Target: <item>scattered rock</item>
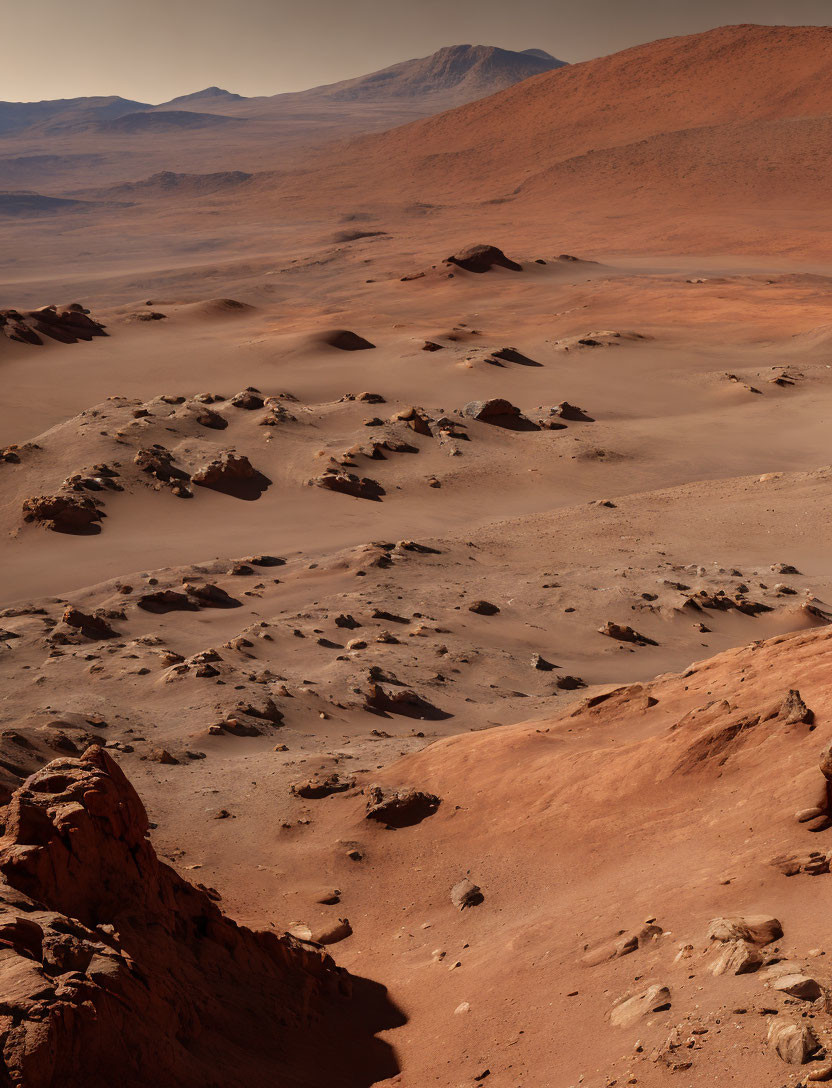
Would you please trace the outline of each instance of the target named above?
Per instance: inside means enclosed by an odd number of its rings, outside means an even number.
[[[531,667],[536,670],[541,671],[552,671],[556,666],[542,657],[540,654],[536,652],[532,654],[531,661]]]
[[[174,455],[162,445],[156,444],[150,447],[139,449],[134,457],[134,462],[140,470],[161,482],[169,483],[174,482],[188,481],[189,477],[185,472],[174,465]]]
[[[152,748],[147,758],[154,762],[167,765],[177,765],[179,762],[168,750],[162,747]]]
[[[798,690],[791,689],[783,701],[777,716],[788,725],[799,724],[811,724],[814,719],[814,713],[807,707]]]
[[[614,1027],[628,1027],[653,1012],[662,1011],[669,1008],[671,1004],[671,994],[668,988],[660,984],[652,984],[639,994],[624,999],[613,1008],[610,1014],[610,1020]]]
[[[161,590],[145,594],[137,599],[137,606],[145,611],[157,614],[162,614],[173,611],[194,611],[198,609],[199,605],[184,593],[171,590]]]
[[[802,973],[792,973],[779,976],[771,981],[770,986],[779,992],[785,993],[792,997],[807,1001],[813,1001],[821,996],[822,990],[816,980]]]
[[[471,401],[464,406],[463,411],[466,416],[481,422],[511,430],[527,431],[540,429],[538,425],[524,416],[520,409],[507,400],[500,398],[494,398],[484,401]]]
[[[586,414],[582,409],[565,401],[550,410],[550,414],[571,421],[593,422],[593,418]]]
[[[820,1044],[811,1027],[807,1025],[784,1022],[778,1018],[773,1018],[769,1024],[767,1042],[784,1062],[797,1065],[805,1064],[819,1048]]]
[[[709,924],[706,935],[708,939],[723,942],[746,941],[753,945],[764,946],[782,938],[783,932],[780,922],[775,917],[764,915],[750,915],[714,918]]]
[[[230,404],[236,407],[247,410],[257,410],[264,407],[264,398],[260,391],[251,386],[242,391],[231,398]]]
[[[117,633],[105,619],[85,613],[70,605],[65,611],[62,618],[64,624],[79,629],[84,637],[93,640],[103,640],[116,637]]]
[[[451,901],[460,911],[469,908],[479,905],[484,901],[484,896],[480,888],[469,879],[465,877],[450,890]]]
[[[71,493],[51,496],[39,496],[27,499],[23,505],[24,520],[28,522],[34,521],[42,524],[52,531],[77,535],[89,535],[101,532],[98,524],[105,516],[94,499]]]
[[[764,958],[758,949],[743,940],[726,942],[714,961],[709,965],[709,969],[713,975],[731,974],[736,975],[754,972],[763,964]]]
[[[183,588],[186,594],[198,601],[202,607],[228,608],[240,607],[241,602],[231,596],[222,588],[210,583],[200,586],[189,583],[184,583]]]
[[[247,457],[230,451],[225,451],[192,474],[192,483],[241,499],[252,500],[259,498],[272,481],[255,469]]]
[[[372,784],[367,791],[368,798],[365,817],[382,823],[390,827],[402,828],[415,825],[436,812],[441,802],[439,798],[433,794],[410,788],[389,789]]]
[[[380,501],[381,497],[386,492],[377,481],[367,477],[361,478],[342,469],[333,468],[328,469],[313,481],[316,485],[329,490],[359,498],[375,501]]]
[[[389,692],[377,683],[372,683],[364,698],[364,708],[383,715],[396,714],[423,720],[444,720],[452,716],[449,713],[442,711],[412,690],[402,688]],[[378,636],[376,642],[399,642],[387,633],[382,632],[386,637]]]
[[[642,645],[650,645],[655,646],[659,644],[648,637],[637,632],[631,627],[627,625],[621,625],[612,621],[608,621],[597,630],[601,634],[619,641],[627,642]]]
[[[661,927],[652,923],[648,923],[639,929],[629,932],[623,931],[614,939],[586,952],[581,959],[583,965],[589,967],[596,966],[604,962],[631,954],[646,943],[661,936],[663,932]]]
[[[346,791],[355,787],[355,778],[343,777],[337,773],[333,773],[324,777],[316,776],[302,782],[293,783],[290,787],[291,792],[297,796],[309,799],[320,799],[335,793]]]
[[[478,600],[468,606],[468,610],[473,613],[486,616],[491,616],[499,613],[500,609],[496,604],[483,600]]]
[[[487,244],[473,245],[446,259],[446,263],[455,265],[467,271],[479,274],[487,272],[495,267],[502,267],[514,271],[522,271],[522,266],[507,257],[503,251],[495,246]]]

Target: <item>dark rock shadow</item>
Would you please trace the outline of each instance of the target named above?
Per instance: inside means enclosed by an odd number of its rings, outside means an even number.
[[[375,685],[365,699],[365,709],[382,717],[401,716],[419,720],[436,721],[446,720],[454,716],[450,713],[442,710],[411,690],[401,690],[391,695],[378,685]]]
[[[531,367],[542,367],[543,364],[531,359],[515,349],[514,348],[506,347],[492,353],[493,358],[504,361]]]
[[[342,350],[349,351],[374,349],[376,345],[350,330],[339,329],[330,331],[322,335],[321,342],[329,346]]]
[[[302,1082],[310,1088],[367,1088],[396,1076],[402,1070],[393,1047],[387,1042],[377,1037],[378,1033],[400,1027],[407,1023],[407,1017],[390,998],[386,987],[372,980],[352,975],[348,984],[351,992],[341,1008],[331,1006],[316,1025],[316,1045],[306,1046],[309,1074]]]
[[[469,247],[463,251],[446,259],[446,263],[455,265],[469,272],[480,274],[488,272],[493,267],[502,267],[514,271],[522,271],[521,265],[507,257],[505,253],[496,246],[479,244]]]
[[[73,527],[61,526],[54,524],[49,527],[52,531],[66,535],[81,536],[89,536],[99,534],[102,530],[102,526],[96,522],[82,527]]]
[[[231,479],[227,481],[208,484],[195,481],[199,486],[239,499],[247,501],[254,501],[260,497],[271,484],[271,480],[259,471],[255,471],[254,475],[243,479]]]
[[[503,414],[490,416],[481,420],[481,422],[508,430],[525,432],[541,430],[540,426],[533,421],[524,416],[520,415]]]
[[[139,609],[155,614],[164,614],[174,611],[199,611],[199,605],[184,594],[168,590],[145,595],[137,601]]]

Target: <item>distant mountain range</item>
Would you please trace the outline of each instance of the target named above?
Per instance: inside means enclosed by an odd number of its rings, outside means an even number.
[[[230,118],[279,118],[287,112],[307,106],[319,110],[331,104],[406,103],[410,108],[424,101],[426,113],[440,111],[499,91],[525,79],[562,66],[566,63],[537,48],[518,52],[491,46],[461,45],[446,47],[428,57],[405,61],[374,73],[301,92],[254,98],[248,98],[214,86],[155,105],[114,96],[77,98],[28,103],[0,102],[0,137],[25,134],[60,134],[82,131],[123,133],[164,131],[227,124]]]

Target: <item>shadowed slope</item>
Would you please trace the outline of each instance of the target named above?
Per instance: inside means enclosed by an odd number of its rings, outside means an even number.
[[[345,1085],[362,1088],[398,1071],[389,1048],[373,1038],[373,1032],[402,1021],[377,985],[346,975],[319,947],[270,933],[253,933],[223,916],[215,904],[216,893],[188,884],[158,859],[147,837],[149,823],[143,805],[118,766],[100,747],[92,747],[79,759],[57,759],[29,778],[11,799],[4,838],[0,842],[0,938],[3,944],[0,977],[4,1008],[3,1082],[36,1088],[110,1085],[115,1077],[124,1086],[278,1086]]]

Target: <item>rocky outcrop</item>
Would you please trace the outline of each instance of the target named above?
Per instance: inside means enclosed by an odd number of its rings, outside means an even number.
[[[0,335],[4,334],[14,341],[42,346],[45,337],[67,344],[90,340],[94,337],[107,335],[105,326],[91,318],[88,310],[78,303],[73,303],[64,309],[49,305],[32,311],[0,310]]]
[[[475,420],[510,430],[540,430],[539,426],[524,415],[519,408],[503,398],[493,398],[483,401],[473,401],[466,404],[463,409],[465,415]]]
[[[500,267],[515,271],[522,271],[521,265],[507,257],[503,251],[494,245],[484,244],[479,244],[471,246],[448,258],[446,262],[455,265],[467,271],[479,274],[485,273],[495,267]]]
[[[483,600],[478,600],[471,603],[468,607],[468,611],[479,615],[490,616],[496,615],[500,612],[500,608],[491,602]]]
[[[597,631],[601,634],[619,641],[633,643],[639,645],[658,645],[655,641],[647,636],[641,634],[628,625],[622,625],[618,624],[613,621],[608,621]]]
[[[620,958],[633,952],[662,936],[663,931],[661,927],[653,923],[645,923],[641,928],[629,931],[620,931],[615,938],[591,949],[586,950],[581,960],[583,966],[592,967],[610,960]]]
[[[370,478],[358,476],[340,469],[329,468],[312,482],[317,485],[329,490],[359,498],[377,501],[386,493],[378,482]]]
[[[343,777],[336,772],[326,776],[318,775],[300,782],[293,783],[290,788],[291,792],[297,796],[308,799],[321,799],[335,793],[346,791],[355,787],[355,779],[350,777]]]
[[[809,1024],[798,1024],[791,1022],[785,1022],[778,1018],[774,1018],[770,1021],[767,1040],[768,1044],[785,1063],[799,1065],[806,1063],[810,1058],[820,1047],[818,1040]]]
[[[799,690],[790,689],[778,710],[777,717],[787,725],[810,724],[814,721],[814,714],[801,697]]]
[[[670,990],[664,985],[654,983],[638,994],[624,998],[614,1007],[610,1015],[610,1021],[613,1026],[620,1027],[630,1026],[651,1013],[669,1008],[671,1003],[671,997]]]
[[[194,472],[191,479],[194,484],[242,499],[252,500],[258,498],[272,482],[255,468],[247,457],[231,451],[225,451]]]
[[[141,471],[164,483],[171,483],[183,481],[188,482],[188,474],[174,465],[174,455],[162,445],[155,444],[150,447],[139,449],[134,457],[134,462]]]
[[[248,387],[231,398],[230,404],[236,407],[248,410],[255,410],[264,407],[264,396],[254,387]]]
[[[749,915],[747,916],[723,917],[714,918],[709,924],[707,934],[709,940],[723,942],[745,941],[758,946],[764,946],[783,937],[782,927],[778,919],[767,915]]]
[[[382,715],[395,714],[422,720],[444,720],[452,716],[449,713],[442,711],[414,691],[403,688],[390,692],[377,683],[372,683],[365,696],[363,708]]]
[[[90,747],[80,759],[59,758],[32,775],[11,798],[5,834],[0,843],[0,990],[3,994],[1,1083],[28,1088],[103,1088],[116,1083],[131,1088],[152,1084],[165,1088],[279,1086],[368,1085],[398,1072],[390,1051],[372,1033],[401,1021],[376,988],[350,977],[319,947],[287,936],[251,932],[224,916],[206,890],[192,886],[159,861],[148,838],[148,820],[142,803],[118,766],[101,747]]]
[[[93,498],[71,493],[48,496],[38,496],[27,499],[23,505],[23,516],[25,522],[38,522],[52,531],[76,535],[89,535],[100,532],[100,522],[105,516]]]
[[[85,637],[92,640],[102,640],[116,637],[117,633],[103,617],[92,614],[88,614],[72,606],[68,606],[63,614],[62,621],[67,626],[78,630]]]
[[[365,817],[369,819],[382,823],[389,827],[403,827],[415,825],[436,812],[441,802],[440,798],[433,794],[411,788],[403,788],[391,790],[373,784],[368,790],[368,797]]]

